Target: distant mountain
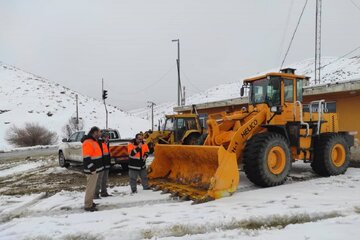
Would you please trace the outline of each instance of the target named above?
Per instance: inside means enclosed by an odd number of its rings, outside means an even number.
[[[322,57],[321,83],[332,83],[354,79],[360,79],[360,56],[350,58]],[[186,105],[196,104],[223,100],[240,97],[240,89],[242,85],[242,81],[237,81],[232,83],[218,85],[202,92],[190,96],[186,98]],[[310,77],[310,85],[313,85],[314,73],[314,58],[287,65],[286,67],[296,68],[296,74],[304,75]],[[166,114],[170,114],[173,113],[173,109],[176,105],[175,101],[167,103],[158,104],[154,109],[155,121],[156,122]],[[142,108],[131,111],[134,115],[147,119],[150,119],[150,109]],[[280,69],[271,69],[267,71],[261,72],[248,77],[260,75],[269,72],[278,72]]]
[[[35,122],[40,124],[57,133],[60,140],[63,134],[62,128],[70,118],[75,116],[76,107],[75,104],[75,95],[78,94],[79,102],[79,116],[83,118],[86,131],[92,126],[96,125],[100,127],[105,127],[105,112],[103,103],[96,99],[78,93],[58,84],[33,74],[24,71],[18,68],[4,64],[0,62],[0,150],[5,149],[10,147],[4,139],[6,132],[12,125],[21,126],[26,122]],[[119,130],[122,137],[133,137],[136,132],[149,128],[149,122],[143,119],[130,114],[114,106],[108,106],[109,114],[109,127],[114,128]]]

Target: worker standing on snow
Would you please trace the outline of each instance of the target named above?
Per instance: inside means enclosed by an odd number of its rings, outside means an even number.
[[[101,132],[99,128],[95,126],[96,127],[92,127],[87,136],[83,139],[82,144],[82,150],[84,169],[84,173],[88,174],[87,181],[85,196],[85,202],[84,209],[87,211],[97,211],[96,205],[93,202],[96,186],[99,171],[100,173],[104,168],[102,158],[102,152],[101,147],[97,139],[100,137]]]
[[[149,190],[150,188],[148,184],[147,174],[146,169],[146,160],[149,154],[149,149],[146,143],[144,143],[143,138],[143,134],[140,133],[136,134],[136,135],[134,140],[128,144],[128,152],[130,160],[128,165],[129,171],[130,185],[132,193],[137,193],[137,177],[140,176],[142,185],[144,190]]]
[[[101,147],[102,153],[102,159],[104,167],[104,171],[100,172],[98,176],[95,193],[94,198],[95,199],[100,199],[100,196],[103,197],[113,196],[107,193],[107,185],[109,172],[111,161],[110,154],[108,146],[109,138],[109,134],[107,131],[103,131],[102,130],[100,139],[98,140]],[[100,189],[101,190],[101,194],[100,193]]]

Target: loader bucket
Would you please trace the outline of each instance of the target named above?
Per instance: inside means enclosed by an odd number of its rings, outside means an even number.
[[[178,145],[165,145],[157,144],[155,147],[155,153],[154,160],[150,166],[148,176],[151,186],[158,190],[163,190],[166,194],[167,192],[182,199],[190,199],[198,203],[216,199],[230,195],[236,191],[239,181],[239,175],[236,155],[227,151],[221,146],[200,146]]]

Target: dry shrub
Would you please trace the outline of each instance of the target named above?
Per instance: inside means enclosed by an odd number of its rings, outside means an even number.
[[[19,147],[26,147],[40,145],[50,145],[56,143],[58,139],[57,134],[36,123],[25,123],[25,125],[22,129],[14,125],[8,130],[6,136],[6,140],[12,145]]]

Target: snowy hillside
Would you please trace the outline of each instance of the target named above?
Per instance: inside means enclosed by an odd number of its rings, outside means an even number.
[[[321,83],[329,83],[354,79],[360,79],[360,56],[355,57],[349,58],[323,57],[322,62],[323,67],[321,71],[322,81]],[[219,85],[211,88],[203,92],[195,94],[186,98],[186,105],[217,101],[228,99],[236,98],[240,96],[240,89],[242,85],[241,81],[237,81],[232,83]],[[296,74],[304,75],[310,77],[310,85],[315,84],[311,81],[314,79],[314,59],[308,59],[295,63],[289,64],[283,68],[288,67],[297,69]],[[173,113],[173,109],[176,105],[175,101],[170,103],[165,103],[155,106],[155,116],[156,122],[166,114]],[[147,119],[151,117],[149,109],[143,108],[145,109],[138,109],[131,112],[135,115]],[[255,76],[270,72],[279,72],[278,67],[267,71],[260,72],[249,77]]]
[[[99,100],[82,95],[62,86],[35,75],[5,64],[0,63],[0,150],[5,149],[10,147],[4,139],[6,132],[12,125],[21,126],[26,122],[34,122],[47,127],[51,130],[57,132],[59,136],[59,140],[62,138],[63,134],[61,129],[69,119],[75,115],[75,95],[78,94],[79,98],[79,116],[83,118],[86,130],[95,125],[101,127],[105,127],[105,114],[104,105]],[[123,137],[132,137],[136,132],[148,128],[149,122],[134,116],[115,107],[109,105],[109,127],[119,129],[120,133]]]

